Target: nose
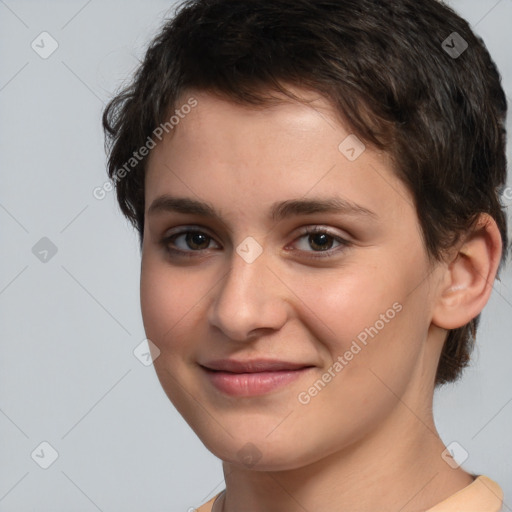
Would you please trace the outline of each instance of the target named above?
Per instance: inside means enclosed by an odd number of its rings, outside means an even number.
[[[276,270],[271,269],[264,251],[252,264],[247,262],[234,251],[229,271],[218,285],[219,287],[214,293],[214,297],[208,312],[208,318],[210,325],[216,327],[232,340],[241,342],[246,341],[258,334],[278,330],[286,323],[289,312],[289,304],[286,298],[286,288],[276,275]]]

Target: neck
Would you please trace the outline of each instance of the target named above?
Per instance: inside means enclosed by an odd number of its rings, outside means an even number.
[[[314,463],[301,467],[284,471],[254,471],[224,461],[223,467],[226,484],[226,492],[217,506],[219,512],[233,512],[243,510],[254,512],[297,512],[307,510],[327,510],[335,512],[385,512],[389,511],[412,512],[425,511],[471,483],[474,478],[460,468],[454,470],[442,459],[441,454],[445,448],[434,425],[431,409],[420,415],[404,404],[408,402],[404,399],[380,427],[355,444],[345,447]]]

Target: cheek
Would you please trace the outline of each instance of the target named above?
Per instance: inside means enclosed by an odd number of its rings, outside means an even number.
[[[197,332],[198,308],[201,304],[200,299],[211,288],[204,284],[204,279],[195,278],[193,273],[184,281],[182,271],[161,262],[160,257],[149,252],[142,257],[140,289],[141,312],[146,336],[160,349],[160,354],[154,361],[154,368],[163,389],[178,411],[187,418],[190,409],[189,396],[182,389],[193,389],[195,384],[183,363],[192,360],[190,355],[194,349],[194,344],[190,342],[192,337],[202,338]]]
[[[379,322],[378,328],[382,328],[380,316],[388,311],[388,317],[392,319],[396,316],[392,305],[404,294],[401,290],[401,283],[384,279],[379,270],[368,265],[362,266],[358,269],[337,269],[333,272],[320,274],[316,273],[296,281],[301,283],[293,290],[305,305],[304,312],[310,311],[309,316],[311,320],[317,327],[319,341],[326,338],[325,334],[319,335],[323,326],[329,334],[327,338],[336,341],[329,342],[338,350],[344,350],[348,348],[346,344],[370,327]]]
[[[201,297],[207,292],[208,288],[200,279],[195,279],[193,273],[184,281],[182,271],[164,264],[160,261],[160,257],[148,253],[143,255],[141,269],[140,293],[141,311],[146,335],[162,350],[175,339],[174,333],[188,317]]]
[[[397,396],[403,396],[415,371],[421,352],[421,331],[424,327],[419,317],[418,298],[408,297],[408,287],[402,282],[386,283],[384,278],[369,272],[359,275],[344,276],[337,283],[332,280],[317,281],[322,293],[314,297],[312,293],[304,303],[314,305],[314,315],[310,313],[310,331],[316,325],[315,334],[325,352],[323,359],[327,364],[310,382],[306,382],[295,397],[295,410],[302,420],[291,427],[293,434],[285,429],[275,435],[284,437],[279,441],[286,444],[287,438],[302,439],[305,446],[315,446],[315,451],[324,452],[352,443],[366,434],[383,420],[397,405]],[[325,336],[325,324],[330,328]],[[305,282],[302,294],[308,289]],[[314,455],[307,452],[307,458]]]
[[[332,371],[337,375],[344,375],[343,379],[356,378],[358,383],[350,384],[347,388],[360,387],[359,377],[364,373],[364,379],[376,380],[372,372],[402,387],[414,369],[428,326],[428,312],[424,309],[426,298],[421,286],[410,294],[410,283],[415,282],[417,270],[410,268],[410,275],[402,268],[401,274],[386,271],[384,267],[367,267],[351,272],[339,272],[335,275],[318,277],[318,273],[310,279],[302,279],[301,285],[294,290],[304,304],[300,317],[308,323],[307,327],[319,341],[324,353],[323,361],[329,366],[337,360],[343,367],[338,366]]]
[[[175,311],[173,307],[174,300],[170,294],[165,292],[167,288],[167,280],[162,278],[157,268],[148,261],[149,257],[144,257],[141,272],[140,292],[141,310],[145,331],[148,338],[161,348],[162,342],[165,332],[172,328],[173,322],[173,318],[169,318],[167,312]]]

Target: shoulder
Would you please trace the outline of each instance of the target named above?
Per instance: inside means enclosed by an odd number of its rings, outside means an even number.
[[[221,491],[207,502],[202,505],[197,509],[195,509],[195,512],[211,512],[212,507],[214,502],[218,496],[223,492]]]
[[[478,475],[471,484],[462,489],[427,511],[428,512],[456,512],[463,510],[466,512],[501,512],[503,501],[503,492],[501,488],[495,481],[484,475]]]
[[[503,501],[503,492],[500,485],[485,475],[479,475],[471,484],[451,496],[427,511],[425,512],[459,512],[462,506],[465,512],[501,512]],[[211,512],[212,507],[214,502],[222,491],[201,506],[194,512]]]

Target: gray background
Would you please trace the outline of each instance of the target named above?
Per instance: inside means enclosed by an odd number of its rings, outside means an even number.
[[[160,1],[0,1],[0,234],[1,238],[0,295],[1,352],[0,359],[0,512],[51,511],[183,511],[200,504],[224,487],[220,463],[195,436],[166,398],[151,366],[144,366],[132,353],[145,337],[141,320],[138,294],[140,259],[136,235],[118,211],[112,192],[102,201],[93,198],[92,190],[106,181],[104,149],[100,118],[104,104],[135,69],[148,43],[173,3]],[[473,365],[458,384],[442,388],[435,396],[435,412],[440,433],[446,444],[456,440],[470,453],[464,469],[496,479],[505,490],[505,510],[512,510],[512,402],[511,371],[512,263],[496,284],[481,323]],[[451,3],[484,39],[500,69],[507,96],[512,99],[512,0],[458,0]],[[49,32],[60,46],[45,60],[30,47],[43,30]],[[32,251],[35,245],[46,236],[58,250],[43,263]],[[50,462],[51,450],[38,446],[46,440],[60,455],[47,470],[38,465]],[[51,48],[49,39],[45,39],[45,51]]]

